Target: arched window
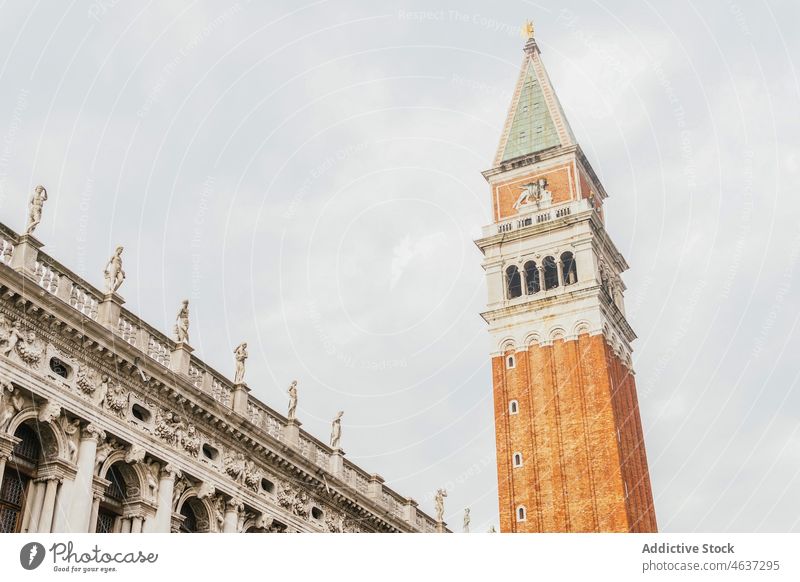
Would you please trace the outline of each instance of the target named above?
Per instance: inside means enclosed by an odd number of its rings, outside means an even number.
[[[180,533],[204,533],[213,531],[211,525],[213,519],[203,502],[194,495],[185,500],[181,505],[178,511],[182,518],[176,531]]]
[[[573,253],[568,251],[561,254],[563,276],[565,286],[571,285],[577,282],[577,271],[576,264]]]
[[[546,256],[543,261],[545,285],[545,289],[547,290],[558,287],[559,284],[558,279],[558,272],[555,259],[551,256]]]
[[[7,463],[3,476],[2,487],[0,487],[0,533],[13,533],[22,531],[24,517],[23,513],[28,496],[32,495],[35,485],[32,480],[38,463],[43,456],[42,445],[36,430],[27,424],[23,424],[15,432],[14,436],[21,440],[14,446],[11,458]]]
[[[518,409],[519,409],[518,405],[518,401],[514,400],[511,400],[509,404],[509,413],[513,415],[514,414],[518,414]]]
[[[180,513],[184,518],[181,523],[179,531],[182,533],[194,533],[198,531],[197,524],[197,517],[189,502],[185,502],[181,508]]]
[[[517,509],[517,520],[518,522],[522,522],[526,520],[526,508],[523,506],[519,506]]]
[[[117,533],[123,531],[122,521],[123,511],[123,507],[126,501],[127,488],[127,484],[120,470],[119,463],[116,463],[107,470],[105,477],[109,482],[105,490],[103,499],[99,506],[96,527],[96,533]]]
[[[19,426],[13,435],[20,440],[14,447],[11,457],[6,463],[6,467],[3,473],[3,484],[0,488],[0,533],[8,533],[21,532],[26,521],[25,508],[29,503],[30,499],[35,499],[35,494],[38,488],[40,494],[44,493],[44,483],[34,483],[40,461],[44,458],[44,451],[37,424],[25,424]],[[30,518],[30,508],[27,512]]]
[[[527,261],[524,265],[526,284],[526,295],[534,294],[540,290],[537,265],[535,261]]]
[[[514,264],[506,269],[506,273],[507,295],[509,299],[520,297],[522,293],[520,272]]]
[[[509,355],[506,360],[507,366],[510,369],[515,368],[515,358],[513,355]]]
[[[518,452],[513,454],[513,465],[515,468],[522,467],[523,463],[522,458],[522,454]]]

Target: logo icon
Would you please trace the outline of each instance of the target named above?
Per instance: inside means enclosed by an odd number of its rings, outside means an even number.
[[[33,570],[40,566],[44,559],[46,554],[44,546],[37,542],[30,542],[23,546],[20,552],[20,563],[25,570]]]

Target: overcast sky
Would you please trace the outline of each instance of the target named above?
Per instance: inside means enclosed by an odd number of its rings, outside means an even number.
[[[611,197],[606,206],[608,232],[632,267],[625,275],[628,318],[638,335],[634,358],[658,520],[661,531],[800,531],[799,255],[800,251],[800,176],[797,8],[794,2],[444,2],[432,0],[384,5],[368,2],[172,3],[94,1],[0,3],[0,220],[18,231],[24,227],[27,199],[37,182],[46,185],[50,196],[38,234],[48,252],[99,287],[103,265],[117,244],[124,244],[127,279],[120,291],[128,307],[164,331],[170,330],[181,299],[191,299],[191,342],[200,358],[232,376],[232,348],[244,339],[251,343],[248,380],[255,396],[284,412],[289,381],[299,379],[299,417],[309,431],[326,441],[335,411],[344,409],[343,446],[351,458],[432,513],[435,488],[447,486],[446,519],[460,531],[463,507],[471,506],[473,532],[498,522],[488,333],[479,314],[487,301],[480,254],[472,241],[490,220],[489,189],[480,173],[491,165],[522,56],[521,23],[532,17],[546,66],[578,140]]]

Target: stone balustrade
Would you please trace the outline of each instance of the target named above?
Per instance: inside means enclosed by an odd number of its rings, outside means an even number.
[[[498,234],[503,234],[537,225],[548,223],[554,220],[566,218],[577,213],[592,210],[588,200],[581,200],[555,205],[537,212],[521,214],[510,220],[505,221],[501,223],[487,225],[482,228],[482,236],[486,237]]]

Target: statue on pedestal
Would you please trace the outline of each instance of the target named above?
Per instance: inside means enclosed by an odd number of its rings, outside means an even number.
[[[29,213],[26,233],[30,235],[40,223],[42,216],[43,207],[44,203],[47,199],[47,190],[41,185],[37,185],[29,202]]]
[[[236,365],[235,368],[234,384],[239,384],[244,383],[245,367],[245,361],[249,356],[247,348],[247,343],[245,341],[235,348],[234,352]]]
[[[330,444],[331,448],[336,449],[340,449],[341,433],[341,419],[343,415],[343,411],[339,411],[332,423],[332,429],[331,433]]]
[[[435,498],[436,520],[439,524],[443,522],[444,512],[444,498],[447,497],[447,493],[445,489],[438,489]]]
[[[465,508],[464,512],[463,523],[463,532],[466,533],[470,533],[470,525],[471,521],[470,512],[470,508]]]
[[[189,343],[189,301],[185,299],[182,303],[181,307],[177,315],[174,332],[175,332],[176,341],[180,343]]]
[[[291,421],[296,419],[296,411],[298,400],[297,382],[295,379],[291,384],[288,390],[289,398],[289,406],[288,410],[287,419]]]
[[[122,262],[121,255],[123,251],[123,246],[118,246],[112,256],[109,260],[105,268],[104,273],[106,293],[115,293],[119,288],[124,280],[126,275],[122,267]]]

